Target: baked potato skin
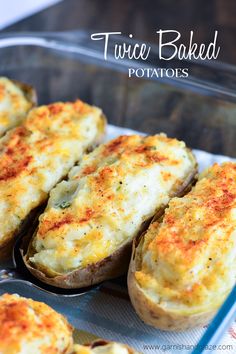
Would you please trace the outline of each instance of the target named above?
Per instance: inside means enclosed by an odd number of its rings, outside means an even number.
[[[103,348],[103,353],[105,353],[107,352],[108,354],[113,353],[112,346],[118,344],[120,347],[128,352],[128,354],[139,354],[137,351],[127,345],[119,343],[109,341],[101,339],[99,339],[89,344],[81,345],[76,344],[74,345],[74,349],[72,352],[72,354],[91,354],[95,351],[92,349],[99,348]]]
[[[64,275],[60,275],[53,277],[47,277],[43,271],[33,267],[32,266],[29,260],[29,254],[24,254],[24,252],[21,248],[21,253],[25,264],[29,271],[37,278],[46,284],[66,289],[81,288],[101,283],[102,281],[118,277],[122,275],[127,271],[129,264],[131,253],[132,242],[128,242],[120,248],[110,256],[95,264],[92,264],[84,268],[76,270]]]
[[[139,248],[142,242],[142,237],[139,241],[138,246],[134,241],[131,259],[129,267],[128,276],[128,289],[131,302],[136,312],[141,319],[147,324],[162,330],[171,331],[182,331],[187,330],[191,328],[199,326],[204,325],[210,321],[214,315],[216,311],[212,312],[199,314],[188,315],[184,315],[173,312],[170,309],[166,308],[165,309],[160,306],[147,297],[137,282],[135,278],[135,272],[139,269],[140,259]]]
[[[2,247],[1,245],[0,252],[0,257],[1,261],[5,261],[11,258],[12,251],[14,246],[14,239],[10,239],[12,240],[8,240],[8,242],[6,242]]]
[[[43,204],[31,211],[16,231],[14,237],[12,238],[7,239],[0,247],[0,259],[1,261],[5,261],[11,259],[14,246],[16,239],[22,235],[30,230],[32,231],[36,228],[37,222],[36,224],[37,219],[42,212],[45,207],[45,203],[43,203]]]
[[[168,299],[162,306],[158,301],[154,301],[145,289],[141,286],[137,280],[137,274],[142,272],[143,262],[144,257],[143,252],[145,241],[145,236],[148,230],[139,237],[133,243],[131,260],[128,273],[128,288],[131,301],[138,315],[145,323],[160,329],[170,331],[181,331],[200,326],[206,325],[212,319],[220,305],[220,301],[216,301],[208,307],[206,305],[202,307],[196,308],[194,306],[182,309],[176,305],[175,308],[168,306]],[[213,215],[226,213],[229,208],[233,208],[235,197],[234,188],[235,178],[236,164],[230,163],[226,163],[221,166],[216,164],[203,172],[199,181],[204,180],[209,192],[203,188],[203,194],[205,190],[206,204]],[[176,226],[172,235],[175,242],[178,228],[174,221],[173,213],[167,211],[163,217],[168,214],[168,220],[171,226]],[[201,190],[195,187],[185,198],[192,194],[198,202],[197,196],[201,196]],[[154,222],[153,227],[155,237],[151,238],[152,242],[160,240],[160,236]],[[168,250],[168,241],[171,248],[171,238],[167,239],[166,234],[162,233],[166,237],[161,245],[165,245]],[[204,215],[203,221],[200,217],[202,225],[204,218],[209,225],[214,224],[210,218]],[[157,225],[161,225],[163,219],[158,216],[155,219]],[[232,240],[228,238],[229,249],[233,251]],[[206,258],[212,262],[211,253],[207,253]],[[222,261],[224,253],[223,252],[219,259],[222,264],[225,264]],[[227,219],[223,219],[222,225],[227,225]],[[194,294],[194,290],[190,287],[187,291]],[[146,282],[153,281],[150,274],[150,278],[146,278]],[[185,298],[191,306],[192,304],[191,299]],[[210,267],[206,266],[204,273],[206,274]],[[222,253],[226,248],[221,241],[222,247]],[[189,235],[193,235],[193,230],[190,229]],[[202,299],[200,304],[204,304],[205,298]],[[200,205],[204,204],[204,200],[200,200]],[[173,199],[170,204],[169,211],[174,201]],[[147,241],[146,251],[150,245]],[[207,239],[201,242],[207,244]],[[215,191],[219,192],[215,198]],[[178,246],[174,243],[174,250]],[[215,175],[216,182],[212,179]],[[213,274],[211,279],[216,279]],[[185,264],[182,259],[181,265]],[[215,188],[218,184],[219,189]],[[188,219],[190,223],[193,220]],[[153,229],[151,225],[149,230]],[[188,208],[191,210],[192,205]],[[210,180],[211,184],[207,184]],[[195,215],[199,218],[199,214]],[[199,258],[194,255],[197,260]],[[220,273],[224,273],[222,269]],[[224,297],[222,294],[222,302]],[[229,187],[229,182],[232,185]],[[177,267],[177,262],[174,266]],[[157,295],[162,295],[157,292]],[[210,197],[208,199],[208,192]],[[202,281],[200,277],[199,282]],[[181,233],[180,236],[184,237]],[[201,298],[198,293],[199,299]],[[157,262],[156,258],[154,261]],[[232,274],[234,274],[232,269]]]
[[[78,269],[63,275],[56,275],[48,276],[45,274],[49,271],[42,267],[34,267],[29,259],[34,252],[31,244],[28,249],[24,247],[21,251],[25,265],[34,276],[43,282],[50,285],[62,288],[67,288],[69,289],[86,287],[100,283],[105,280],[115,278],[125,274],[128,270],[132,248],[132,241],[129,241],[124,244],[111,255],[103,259],[95,264],[91,264],[84,268]],[[190,174],[186,177],[181,186],[178,185],[177,189],[172,191],[171,197],[177,196],[181,196],[187,192],[196,181],[197,169],[197,165],[196,160]],[[152,219],[152,218],[143,223],[139,231],[138,235],[142,234],[146,230]],[[191,159],[194,158],[190,149],[187,149],[189,155]],[[163,213],[163,208],[160,208],[155,215]],[[34,238],[29,236],[32,240]]]

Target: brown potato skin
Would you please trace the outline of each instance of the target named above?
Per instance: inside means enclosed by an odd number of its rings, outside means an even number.
[[[137,245],[137,240],[133,242],[133,248],[131,260],[128,273],[128,289],[131,302],[136,312],[141,319],[147,324],[162,330],[169,331],[182,331],[207,324],[215,314],[215,311],[211,311],[206,313],[202,313],[189,315],[183,315],[173,312],[167,308],[164,308],[160,305],[151,300],[145,293],[142,289],[137,282],[135,278],[135,273],[140,267],[141,262],[140,245],[142,245],[144,233],[139,240]]]
[[[24,247],[21,251],[24,262],[29,271],[38,279],[47,284],[61,288],[72,289],[78,288],[77,289],[101,283],[103,281],[118,277],[124,275],[128,270],[132,248],[132,240],[124,244],[111,255],[105,258],[98,263],[89,265],[85,268],[78,269],[62,275],[58,275],[50,277],[44,274],[44,270],[35,268],[29,260],[30,252],[32,255],[32,249],[29,245],[28,250]],[[181,196],[187,193],[187,192],[196,181],[197,169],[197,163],[193,157],[195,163],[194,167],[190,174],[186,178],[182,185],[177,190],[173,190],[171,197],[177,196]],[[145,231],[153,218],[145,221],[142,225],[136,239]],[[154,220],[157,215],[162,215],[166,206],[163,206],[155,213]],[[192,156],[191,150],[187,149]],[[31,238],[32,240],[32,233]]]
[[[110,256],[105,258],[99,262],[95,264],[91,264],[84,268],[78,269],[64,275],[58,275],[54,277],[50,277],[46,276],[44,272],[36,268],[34,268],[29,260],[28,253],[24,254],[24,251],[21,250],[23,257],[24,262],[29,271],[37,278],[46,284],[61,288],[70,289],[81,288],[86,287],[100,283],[105,280],[114,278],[118,277],[122,275],[127,271],[131,254],[131,248],[132,242],[128,242],[121,247],[115,252]]]
[[[0,247],[0,261],[5,261],[11,259],[12,257],[13,248],[15,243],[16,238],[20,237],[20,235],[22,235],[28,230],[34,230],[36,226],[36,221],[39,216],[43,211],[46,205],[44,201],[42,204],[31,211],[16,231],[14,237],[10,238],[8,238],[4,241]]]
[[[106,346],[107,345],[111,343],[113,343],[113,342],[102,339],[98,339],[94,341],[93,342],[88,344],[84,344],[87,348],[92,349],[96,347]],[[139,353],[132,348],[127,345],[123,344],[122,343],[123,347],[124,347],[128,350],[129,354],[135,354],[136,352],[136,354]],[[73,352],[71,353],[73,354]]]

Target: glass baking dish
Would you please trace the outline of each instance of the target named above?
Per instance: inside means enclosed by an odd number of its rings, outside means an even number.
[[[115,43],[133,43],[131,39],[113,38],[108,49],[108,60],[104,61],[102,44],[91,40],[89,34],[80,30],[63,33],[30,33],[8,34],[0,36],[0,74],[18,80],[32,84],[37,89],[39,104],[62,100],[72,100],[78,97],[90,103],[102,107],[111,124],[152,134],[162,131],[185,141],[190,147],[224,155],[236,157],[236,69],[232,66],[217,62],[172,62],[172,67],[188,67],[191,74],[188,79],[167,78],[146,78],[128,77],[128,68],[164,67],[156,58],[157,48],[153,47],[153,53],[147,62],[128,60],[115,60],[111,54]],[[91,329],[95,335],[125,342],[125,330],[116,324],[116,335],[109,332],[112,319],[106,320],[107,328],[101,328],[102,315],[88,311],[82,312],[87,306],[93,310],[92,304],[102,304],[108,292],[121,292],[125,298],[124,279],[110,282],[102,286],[102,290],[93,290],[77,299],[55,298],[40,291],[23,285],[10,283],[0,285],[0,292],[17,292],[21,295],[28,296],[48,303],[66,315],[73,324],[83,330]],[[209,352],[209,345],[216,345],[236,316],[235,293],[235,288],[222,307],[219,313],[209,326],[202,338],[205,329],[200,332],[192,331],[188,334],[189,338],[188,345],[182,346],[181,352],[193,353]],[[181,350],[171,344],[174,335],[174,343],[186,342],[186,334],[163,334],[159,331],[151,330],[147,334],[147,341],[151,340],[151,335],[162,344],[162,348],[140,348],[135,338],[130,344],[145,352],[175,352]],[[140,324],[126,322],[133,339],[135,331],[145,333]],[[228,352],[234,352],[233,346]],[[101,312],[105,308],[103,303]]]

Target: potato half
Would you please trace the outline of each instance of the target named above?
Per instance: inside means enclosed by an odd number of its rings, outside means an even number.
[[[77,99],[75,102],[60,103],[60,102],[38,107],[31,110],[27,117],[23,122],[21,126],[14,128],[7,132],[0,140],[0,253],[0,257],[11,249],[12,243],[15,235],[19,233],[23,225],[35,209],[47,201],[49,191],[62,179],[89,148],[100,141],[105,131],[105,119],[100,109],[89,105]]]
[[[231,162],[221,165],[215,164],[200,175],[199,181],[188,194],[181,198],[173,198],[161,219],[153,221],[147,231],[133,243],[133,250],[128,277],[128,285],[131,301],[137,313],[144,322],[158,328],[165,330],[184,330],[206,324],[223,302],[235,283],[236,275],[236,164]]]
[[[16,126],[21,124],[26,117],[28,112],[37,104],[37,99],[36,92],[33,87],[29,85],[15,80],[11,80],[5,77],[0,77],[0,137],[8,130]]]
[[[5,294],[0,297],[0,354],[41,354],[50,353],[67,354],[71,353],[73,345],[73,339],[72,335],[73,329],[62,315],[58,313],[44,303],[36,301],[16,295]]]
[[[171,197],[182,194],[192,183],[195,177],[197,168],[196,161],[193,155],[183,142],[168,138],[164,134],[144,137],[138,135],[126,136],[121,136],[95,149],[91,154],[84,156],[79,166],[73,168],[69,175],[69,179],[60,183],[51,191],[49,200],[45,212],[39,217],[39,225],[33,236],[24,258],[25,263],[30,271],[42,281],[48,284],[63,288],[79,288],[89,286],[122,275],[127,271],[131,252],[131,244],[134,237],[146,228],[154,214],[163,209],[168,203]]]
[[[102,340],[97,340],[87,345],[82,345],[76,344],[74,345],[74,349],[71,354],[138,354],[138,352],[132,348],[124,344],[104,340],[100,339]]]

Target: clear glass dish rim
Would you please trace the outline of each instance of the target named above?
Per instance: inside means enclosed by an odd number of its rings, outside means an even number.
[[[24,46],[36,46],[63,53],[70,53],[81,60],[83,58],[94,61],[96,65],[114,69],[116,71],[122,71],[127,73],[127,68],[156,68],[161,67],[160,61],[154,61],[145,62],[141,60],[126,59],[120,60],[116,60],[112,54],[108,52],[107,59],[105,62],[102,47],[99,48],[96,42],[91,40],[90,32],[82,30],[71,30],[62,32],[9,32],[0,34],[0,50],[7,47]],[[190,90],[194,92],[228,101],[236,102],[236,90],[225,85],[218,84],[214,81],[200,78],[190,74],[187,79],[172,77],[151,78],[145,77],[148,80],[157,80],[175,87]],[[190,65],[194,68],[198,67],[200,72],[207,69],[208,70],[217,71],[217,73],[233,75],[236,82],[236,66],[215,60],[209,60],[205,61],[197,60],[183,60],[175,59],[175,63],[186,63],[186,66]],[[139,44],[143,43],[120,35],[118,38],[114,35],[114,39],[109,42],[113,48],[116,43]],[[150,44],[154,55],[158,53],[158,46],[154,44]]]

